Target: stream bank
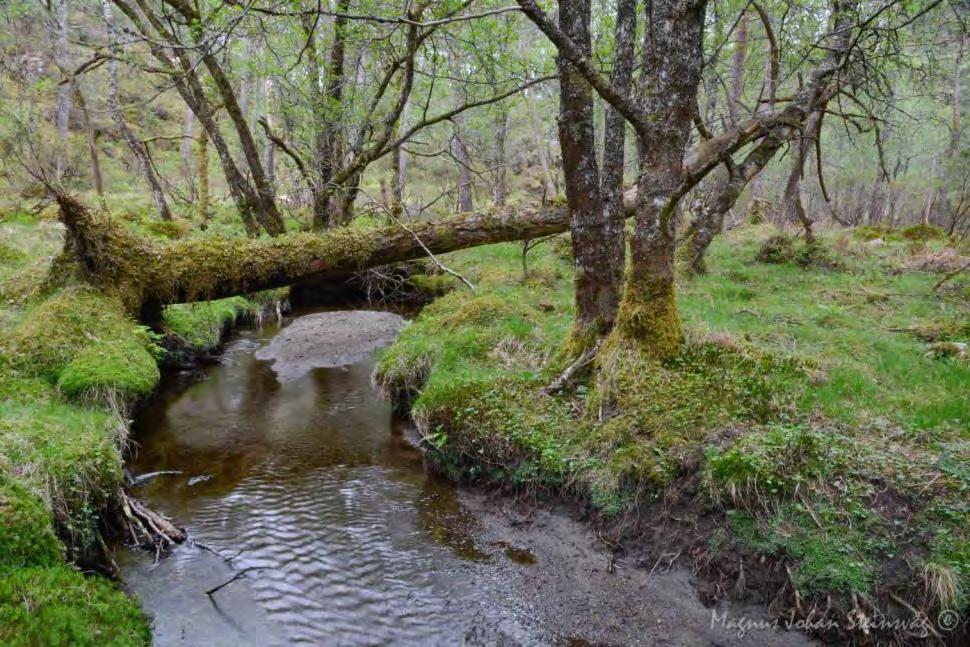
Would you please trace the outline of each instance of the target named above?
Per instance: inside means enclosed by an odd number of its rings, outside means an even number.
[[[190,540],[156,563],[153,555],[120,550],[117,557],[129,586],[154,617],[155,644],[272,644],[276,643],[397,644],[736,644],[789,645],[806,643],[800,635],[763,630],[742,638],[698,601],[688,572],[659,568],[652,572],[618,559],[590,528],[558,510],[524,508],[510,499],[457,489],[428,472],[402,421],[395,420],[388,402],[377,399],[369,382],[374,363],[367,351],[388,341],[396,316],[385,313],[319,313],[300,318],[280,332],[273,324],[238,332],[199,381],[170,379],[141,410],[131,430],[137,447],[128,466],[136,475],[170,469],[181,472],[148,479],[137,493],[188,529]],[[764,619],[750,609],[730,608],[730,617]],[[319,341],[329,337],[342,340],[338,346]]]

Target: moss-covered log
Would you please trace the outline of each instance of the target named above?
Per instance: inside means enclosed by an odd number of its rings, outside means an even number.
[[[105,291],[118,295],[131,313],[149,320],[163,305],[228,297],[286,285],[303,279],[325,276],[339,277],[371,267],[487,244],[542,237],[569,230],[569,219],[566,207],[560,204],[481,211],[457,215],[442,221],[374,228],[344,227],[318,233],[298,232],[267,239],[252,239],[206,236],[167,242],[146,239],[133,233],[111,217],[91,209],[69,196],[59,195],[61,218],[68,230],[67,249],[79,259],[85,278]],[[632,206],[634,194],[628,194],[625,201]]]

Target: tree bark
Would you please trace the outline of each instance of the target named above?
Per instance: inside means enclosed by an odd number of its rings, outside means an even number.
[[[69,196],[58,195],[61,218],[68,231],[66,248],[78,259],[84,278],[98,287],[118,295],[131,313],[158,312],[163,305],[228,297],[286,285],[308,278],[327,277],[342,280],[349,274],[371,267],[425,257],[427,253],[440,254],[479,245],[538,238],[566,231],[571,223],[567,207],[554,205],[526,208],[491,209],[455,216],[442,221],[412,224],[409,231],[397,225],[365,230],[341,227],[321,232],[298,232],[263,240],[216,236],[161,242],[140,237],[106,214],[95,212]],[[628,191],[627,202],[632,211],[634,196]]]
[[[473,211],[472,182],[470,168],[471,161],[462,130],[463,121],[456,117],[452,120],[454,132],[452,141],[458,174],[458,212],[463,213]]]
[[[66,71],[70,66],[68,47],[69,29],[69,0],[57,0],[54,17],[55,21],[55,45],[53,54],[58,67]],[[67,140],[69,133],[69,123],[71,104],[72,85],[66,84],[61,84],[58,89],[55,121],[57,136],[62,151],[67,151]],[[57,179],[62,179],[65,170],[64,165],[68,157],[65,153],[57,155],[55,174]]]
[[[814,147],[816,138],[820,137],[820,133],[824,104],[809,115],[797,147],[785,187],[782,200],[782,212],[785,222],[796,223],[800,224],[803,229],[806,244],[814,244],[815,238],[812,229],[813,221],[807,214],[801,199],[801,180],[809,153]]]
[[[728,108],[732,123],[737,123],[740,112],[743,108],[740,103],[744,85],[744,67],[746,62],[749,34],[749,15],[745,9],[739,19],[734,38],[734,49],[731,60],[730,81],[730,87],[728,99]]]
[[[638,143],[640,171],[634,229],[630,244],[631,258],[629,274],[619,310],[615,332],[619,339],[636,345],[649,355],[660,358],[678,354],[683,340],[682,326],[675,299],[675,219],[677,192],[682,180],[685,150],[697,103],[697,94],[703,63],[703,31],[706,3],[677,0],[653,0],[646,27],[646,43],[642,65],[642,108],[652,117],[639,132]]]
[[[560,110],[558,124],[565,183],[566,200],[570,215],[570,229],[574,263],[575,305],[575,322],[567,346],[573,354],[579,354],[610,329],[615,319],[619,288],[611,262],[615,255],[614,247],[608,243],[609,229],[602,202],[595,139],[593,90],[578,70],[561,55],[558,59],[560,90]],[[559,3],[559,27],[582,51],[584,56],[589,56],[591,51],[590,23],[591,17],[590,0],[578,0]]]
[[[496,206],[504,206],[508,195],[507,180],[507,164],[506,145],[508,133],[508,121],[509,117],[508,110],[502,105],[494,106],[495,146],[495,151],[493,169],[493,201]]]
[[[608,104],[605,109],[604,124],[602,173],[600,185],[605,221],[604,244],[608,251],[607,270],[612,274],[609,278],[615,292],[608,297],[612,300],[609,308],[614,317],[618,307],[625,262],[625,215],[623,207],[623,188],[625,161],[626,119],[614,108]],[[616,16],[614,61],[611,73],[611,82],[622,94],[629,94],[632,81],[635,52],[635,43],[637,23],[636,10],[637,0],[618,0]],[[613,317],[606,320],[607,329],[612,328]]]
[[[198,206],[200,225],[202,229],[207,228],[210,214],[209,166],[208,145],[209,139],[207,131],[204,128],[200,133],[198,139]]]
[[[160,182],[153,168],[144,143],[137,139],[125,120],[119,102],[118,63],[116,59],[111,59],[108,64],[109,83],[108,84],[107,103],[112,119],[135,158],[138,167],[150,190],[158,217],[162,220],[171,220],[172,216]],[[106,20],[110,20],[110,12],[105,3]],[[109,38],[114,42],[113,29],[109,28]]]

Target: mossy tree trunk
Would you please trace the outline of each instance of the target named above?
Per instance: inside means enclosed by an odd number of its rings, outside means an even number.
[[[614,335],[654,357],[663,358],[679,352],[683,339],[682,327],[676,303],[674,253],[677,192],[682,180],[684,156],[692,121],[695,115],[703,61],[702,45],[705,2],[686,4],[678,0],[654,0],[647,28],[649,32],[642,62],[641,96],[642,110],[651,117],[638,129],[639,172],[635,224],[630,244],[631,262]]]
[[[150,240],[133,234],[108,215],[90,210],[72,197],[58,195],[62,221],[68,229],[67,251],[78,259],[83,279],[120,298],[129,312],[150,324],[167,304],[222,298],[288,285],[303,279],[327,277],[342,281],[348,275],[366,268],[425,257],[428,252],[439,254],[480,245],[543,237],[569,229],[567,209],[561,205],[482,211],[458,215],[443,221],[414,224],[407,229],[394,225],[378,229],[335,228],[322,232],[291,233],[268,239],[209,236],[169,242]]]
[[[604,146],[604,165],[602,178],[597,164],[594,116],[593,89],[580,71],[563,56],[558,59],[560,88],[560,113],[558,122],[567,202],[570,213],[570,228],[575,274],[575,322],[565,345],[566,355],[579,356],[612,329],[616,318],[623,273],[623,216],[623,158],[624,120],[615,110],[608,110]],[[616,27],[618,52],[611,77],[627,93],[632,75],[633,40],[635,36],[635,2],[623,0]],[[591,8],[589,0],[559,4],[559,28],[580,50],[584,58],[591,55]]]

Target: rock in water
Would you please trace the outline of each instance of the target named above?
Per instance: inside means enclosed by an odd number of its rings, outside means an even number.
[[[315,368],[328,368],[353,364],[369,357],[375,350],[391,343],[406,323],[402,317],[393,313],[374,311],[339,311],[318,313],[301,317],[279,332],[268,345],[258,350],[255,355],[258,359],[273,361],[272,367],[281,383],[299,378]]]

